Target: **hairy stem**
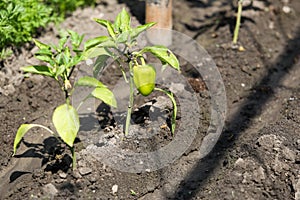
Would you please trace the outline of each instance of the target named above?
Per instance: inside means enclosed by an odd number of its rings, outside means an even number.
[[[133,73],[133,69],[132,64],[133,63],[129,62],[129,78],[130,94],[128,106],[126,119],[125,130],[125,135],[128,135],[129,131],[129,129],[131,118],[132,110],[134,99],[134,90]]]

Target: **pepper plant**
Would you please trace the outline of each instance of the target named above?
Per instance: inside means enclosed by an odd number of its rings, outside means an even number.
[[[78,109],[87,98],[92,97],[96,98],[113,107],[117,107],[117,103],[113,93],[102,83],[96,77],[101,70],[105,67],[107,59],[111,57],[118,63],[125,79],[129,84],[130,88],[130,94],[128,106],[125,130],[125,135],[128,134],[134,98],[134,86],[142,95],[146,96],[150,94],[155,90],[165,93],[171,99],[174,108],[172,119],[172,133],[174,133],[177,110],[176,101],[172,92],[155,87],[156,69],[152,65],[147,64],[144,57],[145,53],[151,53],[162,62],[163,68],[168,65],[179,71],[180,71],[179,63],[176,57],[170,50],[163,46],[147,46],[139,50],[136,50],[137,43],[136,38],[143,32],[154,25],[156,23],[150,23],[132,28],[130,25],[130,17],[124,8],[118,15],[114,23],[106,20],[98,19],[94,20],[108,30],[108,36],[100,36],[89,40],[84,44],[84,48],[80,49],[83,38],[83,36],[71,30],[64,34],[57,45],[53,45],[45,44],[37,40],[33,40],[39,49],[35,54],[36,58],[48,64],[45,65],[35,65],[21,68],[26,73],[38,74],[53,78],[58,84],[65,97],[65,103],[55,108],[52,117],[52,121],[56,131],[39,124],[22,124],[19,128],[15,137],[13,150],[15,155],[19,144],[26,133],[32,128],[37,127],[42,128],[54,135],[59,137],[62,141],[66,143],[72,152],[73,168],[76,166],[76,159],[75,155],[74,142],[80,127],[80,123],[78,115]],[[73,84],[70,79],[77,64],[86,59],[94,58],[97,57],[97,64],[94,68],[94,77],[86,76],[80,78]],[[75,108],[71,105],[71,97],[76,86],[84,86],[94,88],[90,94]],[[129,71],[129,81],[126,76],[126,71]]]
[[[15,137],[13,150],[15,155],[18,145],[23,137],[31,128],[38,127],[45,129],[56,136],[58,135],[61,140],[67,144],[71,151],[73,161],[72,165],[74,169],[76,165],[76,160],[74,146],[74,142],[80,127],[80,123],[77,111],[80,107],[74,108],[71,104],[71,97],[75,87],[78,86],[85,86],[94,88],[88,97],[94,97],[99,99],[111,106],[116,107],[117,105],[114,95],[106,86],[96,79],[92,77],[86,76],[79,78],[77,82],[73,83],[70,80],[71,77],[77,64],[83,60],[84,50],[79,49],[83,39],[83,36],[73,31],[69,30],[59,41],[58,45],[51,45],[45,44],[37,40],[34,40],[35,44],[39,49],[35,54],[36,58],[48,64],[45,65],[38,65],[23,67],[22,70],[27,73],[38,74],[53,78],[58,84],[65,97],[65,103],[55,108],[52,117],[52,121],[56,131],[54,131],[45,126],[37,124],[22,124],[19,128]],[[86,97],[83,101],[87,99]]]
[[[161,61],[163,69],[168,65],[180,72],[180,68],[178,60],[174,54],[167,48],[159,45],[147,46],[141,49],[137,49],[137,37],[143,32],[152,27],[156,23],[149,23],[135,27],[131,27],[131,18],[127,11],[124,8],[117,16],[113,23],[107,20],[101,19],[93,19],[107,30],[109,36],[101,36],[91,39],[86,42],[85,51],[84,55],[85,59],[97,57],[96,64],[94,68],[94,76],[96,77],[103,69],[106,65],[107,59],[111,58],[119,64],[119,68],[121,71],[126,82],[129,84],[130,90],[126,121],[125,128],[125,135],[128,135],[135,92],[134,88],[137,88],[140,94],[146,96],[150,94],[155,90],[165,93],[171,100],[174,108],[171,122],[172,124],[171,130],[174,135],[177,110],[177,108],[173,93],[162,89],[155,87],[156,71],[155,67],[147,63],[145,59],[145,54],[150,53]],[[129,77],[128,79],[125,72],[129,72]]]

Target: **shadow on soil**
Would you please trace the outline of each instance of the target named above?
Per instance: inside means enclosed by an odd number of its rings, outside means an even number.
[[[289,74],[289,70],[292,70],[295,66],[295,61],[300,54],[300,27],[298,27],[295,38],[289,40],[286,46],[281,54],[274,63],[266,63],[265,59],[265,66],[268,70],[266,74],[251,91],[253,91],[248,97],[244,105],[236,113],[232,118],[232,120],[227,123],[228,127],[221,135],[218,142],[215,147],[215,148],[208,156],[201,160],[199,160],[195,167],[181,183],[172,197],[172,199],[183,199],[188,200],[193,198],[206,182],[218,166],[225,154],[225,150],[233,147],[235,141],[240,135],[244,131],[250,128],[252,119],[259,115],[261,111],[272,96],[272,91],[279,87],[282,80]],[[249,112],[249,104],[253,105],[253,106]],[[268,88],[267,91],[261,88]],[[256,102],[254,106],[252,101]]]
[[[190,3],[191,6],[206,8],[212,6],[213,6],[213,4],[217,1],[215,0],[211,0],[201,1],[197,0],[199,1],[191,0],[185,0]],[[227,0],[227,2],[222,2],[221,6],[230,5],[233,7],[237,7],[233,5],[233,3],[237,3],[237,1]],[[268,6],[271,4],[270,1],[271,0],[264,0],[263,3]],[[253,2],[250,2],[252,3],[245,8],[247,9],[251,7],[251,9],[256,8],[252,6],[253,4]],[[245,9],[244,7],[243,9]]]
[[[64,171],[65,173],[69,168],[69,167],[72,162],[72,158],[68,155],[64,153],[65,149],[65,148],[57,138],[53,137],[49,137],[44,140],[42,144],[37,144],[29,143],[23,140],[23,144],[28,148],[24,153],[17,155],[13,156],[19,158],[37,158],[41,159],[41,166],[45,166],[45,171],[50,171],[54,173],[60,170]],[[32,172],[20,171],[13,171],[10,176],[10,182],[14,181],[23,175],[27,174]]]
[[[205,16],[205,20],[200,20],[197,18],[194,19],[194,21],[200,22],[204,25],[199,26],[195,26],[185,23],[184,25],[188,30],[195,31],[197,35],[193,36],[193,39],[197,39],[201,34],[203,34],[209,30],[214,29],[212,30],[216,31],[220,28],[225,26],[229,26],[230,33],[233,34],[236,22],[236,16],[237,6],[232,3],[236,1],[229,1],[227,2],[223,2],[220,6],[220,7],[224,7],[226,8],[219,11]],[[214,0],[210,1],[206,3],[199,1],[188,0],[189,3],[191,7],[197,7],[206,8],[214,6],[213,4]],[[262,9],[255,6],[254,7],[253,2],[243,7],[243,11],[251,10],[256,11],[263,11],[261,10]],[[254,24],[256,24],[254,20],[248,17],[242,15],[241,20],[241,24],[244,24],[244,22],[250,22]],[[267,6],[271,4],[267,1],[263,1],[264,5]],[[224,6],[229,5],[229,8],[227,7]]]

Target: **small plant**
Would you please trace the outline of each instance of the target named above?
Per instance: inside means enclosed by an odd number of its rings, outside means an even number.
[[[137,196],[137,193],[132,189],[131,188],[130,193],[132,196]]]
[[[4,47],[0,52],[0,62],[11,56],[13,54],[12,50],[7,48],[8,49],[4,49]]]
[[[92,77],[86,76],[79,78],[77,82],[72,84],[70,80],[75,67],[83,58],[83,50],[80,50],[80,46],[84,37],[73,31],[68,31],[68,33],[64,34],[60,40],[58,45],[48,45],[36,40],[33,40],[39,49],[35,55],[36,58],[47,63],[47,65],[38,65],[25,67],[21,68],[24,72],[43,75],[53,78],[58,84],[65,96],[65,103],[57,107],[54,111],[52,117],[52,121],[57,132],[51,130],[43,125],[35,124],[22,124],[18,130],[14,142],[14,155],[15,155],[18,145],[23,137],[31,128],[36,127],[43,128],[56,136],[56,132],[61,140],[68,145],[72,153],[72,157],[73,161],[72,165],[74,169],[76,165],[75,151],[73,144],[79,130],[80,124],[77,110],[80,109],[72,106],[70,102],[70,98],[74,90],[74,86],[84,86],[93,87],[94,89],[88,97],[94,97],[99,99],[111,106],[117,107],[116,101],[113,94],[106,86],[96,79]],[[68,47],[67,42],[72,42]],[[87,99],[86,97],[83,101]]]
[[[175,55],[170,50],[163,46],[155,45],[157,46],[147,46],[139,50],[136,50],[137,42],[136,38],[143,32],[154,25],[156,23],[149,23],[135,27],[131,27],[131,18],[124,8],[118,15],[113,23],[107,20],[99,19],[93,19],[99,24],[106,28],[109,36],[101,36],[87,41],[85,51],[85,58],[89,58],[98,57],[97,62],[94,68],[94,76],[96,76],[105,66],[107,59],[111,57],[117,62],[126,82],[129,83],[130,90],[125,129],[125,135],[127,135],[129,131],[132,109],[134,101],[134,87],[136,87],[140,94],[146,96],[150,94],[155,90],[165,93],[172,101],[174,109],[173,111],[171,131],[174,135],[177,110],[176,102],[172,93],[168,91],[155,87],[156,79],[156,68],[146,63],[144,56],[146,53],[150,53],[160,60],[164,69],[168,65],[179,71],[180,71],[179,63]],[[129,71],[129,81],[126,75],[126,71]]]
[[[80,6],[91,5],[95,4],[95,0],[42,0],[5,0],[0,2],[0,61],[8,57],[12,53],[7,47],[13,47],[21,45],[26,42],[31,41],[33,36],[36,34],[38,29],[46,27],[51,21],[56,23],[62,21],[67,14],[75,10]]]
[[[44,3],[53,9],[55,13],[57,13],[61,18],[61,20],[65,18],[67,14],[69,14],[74,11],[79,7],[90,5],[90,6],[95,4],[97,2],[94,0],[44,0]]]
[[[7,46],[12,45],[18,45],[24,42],[29,42],[32,38],[32,34],[34,34],[37,28],[45,27],[47,23],[54,20],[51,15],[52,9],[41,3],[37,1],[10,0],[0,1],[0,51]]]
[[[239,32],[241,20],[242,8],[242,6],[243,0],[238,0],[238,8],[236,20],[236,24],[234,32],[233,40],[233,44],[236,45],[237,43]]]

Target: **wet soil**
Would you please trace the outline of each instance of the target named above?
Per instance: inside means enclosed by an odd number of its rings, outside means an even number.
[[[134,173],[120,171],[104,163],[91,153],[95,145],[87,145],[83,142],[86,135],[84,131],[80,133],[76,144],[77,154],[77,169],[72,171],[69,149],[47,133],[39,129],[35,129],[26,135],[20,146],[17,156],[12,157],[12,146],[17,129],[21,123],[37,123],[52,127],[51,120],[53,109],[64,101],[54,81],[38,76],[24,77],[18,68],[38,62],[31,56],[35,50],[29,44],[0,66],[0,123],[0,199],[158,199],[300,199],[300,49],[300,2],[296,0],[253,1],[253,5],[245,7],[239,39],[241,48],[233,48],[231,43],[235,19],[234,6],[228,1],[197,1],[183,0],[174,2],[174,29],[191,37],[206,49],[215,62],[222,77],[226,90],[228,110],[224,129],[214,149],[204,158],[200,157],[199,146],[209,124],[210,113],[205,102],[210,99],[206,88],[201,81],[201,78],[188,73],[186,75],[197,95],[202,111],[192,120],[199,120],[203,126],[199,128],[194,142],[182,156],[171,164],[159,170]],[[90,17],[106,18],[112,20],[124,5],[134,17],[133,24],[143,23],[144,19],[143,1],[103,1],[94,8],[87,8],[77,11],[62,24],[60,28],[67,28],[86,34],[87,38],[103,34],[103,30],[96,28]],[[121,140],[122,134],[109,125],[102,139],[104,145],[117,144],[124,148],[139,151],[149,150],[150,145],[164,146],[173,139],[166,125],[154,138],[139,145],[134,137],[125,141]],[[39,39],[45,42],[57,41],[58,28],[52,25]],[[156,100],[157,96],[153,96],[147,101]],[[183,60],[184,66],[188,64]]]

